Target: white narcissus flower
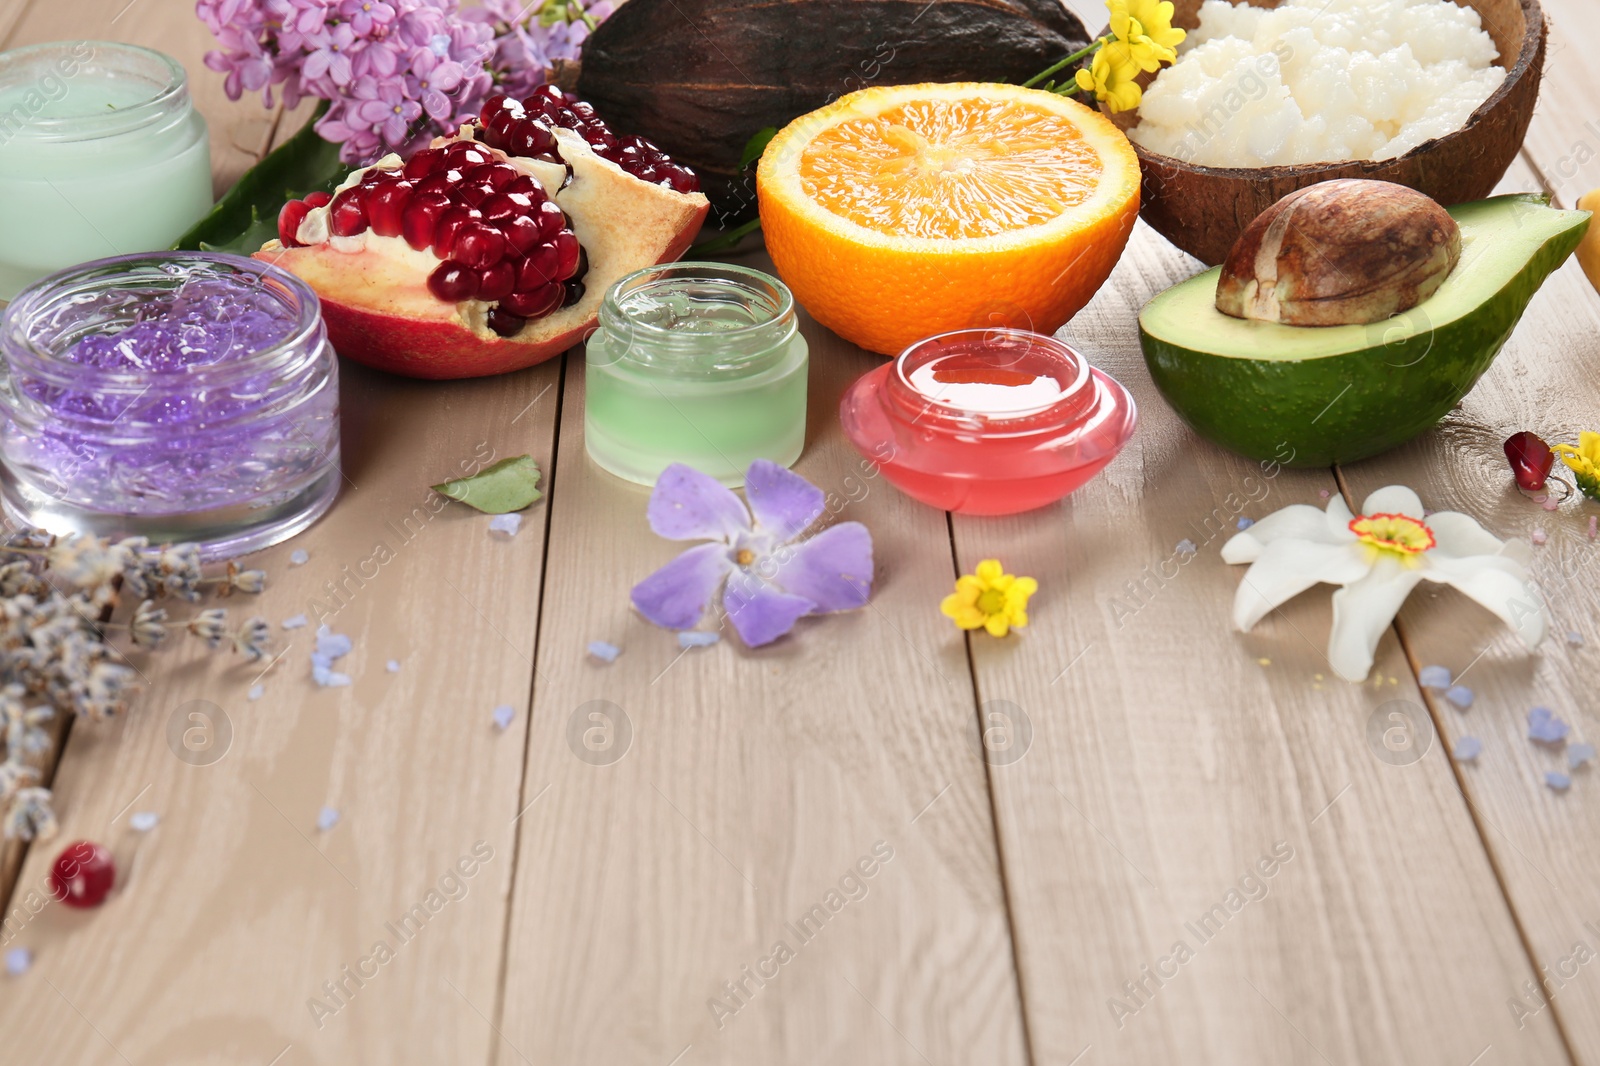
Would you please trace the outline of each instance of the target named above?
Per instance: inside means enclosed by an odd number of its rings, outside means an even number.
[[[1292,505],[1267,516],[1228,540],[1221,552],[1226,563],[1251,563],[1236,594],[1232,620],[1246,633],[1266,614],[1318,582],[1344,586],[1333,594],[1333,622],[1328,657],[1334,672],[1346,680],[1363,681],[1370,670],[1376,646],[1412,589],[1423,579],[1453,586],[1505,621],[1530,650],[1542,641],[1548,626],[1547,612],[1527,573],[1532,551],[1527,542],[1502,542],[1465,514],[1447,511],[1425,516],[1418,494],[1405,486],[1388,486],[1367,497],[1361,515],[1353,515],[1340,497],[1331,498],[1325,512],[1309,505]]]

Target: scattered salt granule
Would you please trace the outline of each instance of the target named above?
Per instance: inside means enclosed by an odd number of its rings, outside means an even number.
[[[332,633],[327,625],[322,625],[317,631],[315,647],[311,654],[313,680],[321,687],[343,687],[352,684],[349,675],[332,670],[333,662],[349,653],[353,647],[351,639],[346,635]]]
[[[302,549],[298,549],[291,552],[289,559],[291,565],[296,566],[303,565],[308,562],[309,558],[308,552]]]
[[[1177,543],[1175,548],[1178,553],[1190,555],[1195,554],[1197,550],[1196,546],[1189,538],[1184,538]]]
[[[1431,665],[1423,668],[1418,675],[1419,683],[1425,688],[1442,690],[1450,687],[1452,683],[1452,675],[1449,669],[1441,665]]]
[[[1537,706],[1527,711],[1528,731],[1528,738],[1536,742],[1555,745],[1564,741],[1570,730],[1569,725],[1559,718],[1547,707]]]
[[[522,520],[522,516],[516,513],[494,515],[489,524],[489,533],[493,536],[497,535],[506,539],[513,537],[518,533]]]
[[[1596,754],[1596,749],[1594,745],[1587,743],[1576,743],[1568,746],[1566,751],[1569,768],[1576,769],[1593,760]]]
[[[1462,736],[1457,741],[1453,750],[1453,758],[1458,761],[1472,761],[1477,759],[1483,749],[1480,739],[1473,736]]]
[[[247,699],[251,701],[258,701],[264,694],[264,685],[259,683],[252,686],[247,693]]]
[[[1581,646],[1585,643],[1584,639],[1581,634],[1576,631],[1569,631],[1566,635],[1566,639],[1569,645],[1576,647]]]
[[[320,809],[317,821],[317,830],[325,832],[330,830],[340,821],[341,815],[338,810],[330,806],[325,806]]]
[[[1544,545],[1548,539],[1547,533],[1542,528],[1536,527],[1532,530],[1530,539],[1534,545]]]
[[[1321,489],[1318,494],[1320,498],[1325,500],[1330,498],[1331,494],[1329,490],[1325,489]]]
[[[11,977],[19,977],[27,973],[32,965],[34,956],[31,950],[18,946],[7,951],[5,955],[5,970]]]
[[[1563,792],[1570,788],[1571,780],[1568,774],[1557,771],[1550,771],[1545,773],[1544,778],[1546,784],[1552,791]]]
[[[500,705],[493,710],[492,715],[495,726],[502,731],[508,729],[515,719],[515,709],[510,705]]]
[[[1475,695],[1471,688],[1460,685],[1454,685],[1445,691],[1445,699],[1458,708],[1464,710],[1472,705]]]
[[[697,647],[705,647],[713,645],[720,641],[720,635],[714,632],[692,631],[678,632],[678,642],[681,648],[686,649]]]
[[[1542,500],[1541,506],[1547,511],[1553,512],[1559,510],[1559,501],[1552,497],[1547,497]]]
[[[285,630],[292,630],[306,627],[308,624],[308,617],[304,614],[298,614],[282,620],[281,627]]]
[[[1592,541],[1596,540],[1600,533],[1600,516],[1590,515],[1588,521],[1587,537]]]
[[[621,651],[617,646],[605,641],[596,640],[589,643],[586,650],[590,656],[607,663],[615,662]]]
[[[140,811],[130,816],[129,823],[134,830],[142,833],[152,831],[160,821],[160,815],[155,812],[147,811]]]
[[[398,673],[402,667],[399,660],[390,658],[386,663],[386,670],[390,673]]]
[[[1241,531],[1248,529],[1255,524],[1255,520],[1249,517],[1241,516],[1237,522],[1237,529]]]

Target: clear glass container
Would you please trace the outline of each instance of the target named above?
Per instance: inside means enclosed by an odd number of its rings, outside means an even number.
[[[0,53],[0,300],[12,299],[22,288],[45,275],[83,261],[127,253],[167,248],[212,207],[212,184],[207,126],[192,104],[184,70],[174,59],[146,48],[101,40],[41,44]]]
[[[304,529],[330,506],[339,488],[338,368],[315,293],[294,275],[254,259],[198,253],[153,253],[96,261],[54,275],[26,289],[7,309],[0,327],[0,498],[10,519],[59,534],[144,535],[153,542],[198,541],[208,557],[231,556],[265,547]]]
[[[808,347],[798,330],[793,297],[781,281],[760,271],[732,265],[696,262],[649,267],[619,280],[606,295],[599,313],[599,328],[586,345],[585,438],[588,454],[603,468],[630,481],[650,485],[670,463],[683,462],[731,486],[741,485],[749,463],[760,457],[788,467],[800,457],[805,437]]]
[[[848,389],[841,403],[841,419],[847,436],[862,454],[879,465],[887,479],[913,498],[944,510],[981,515],[1011,514],[1049,505],[1077,489],[1107,465],[1132,435],[1138,419],[1129,391],[1069,346],[1049,336],[1013,329],[974,329],[941,334],[916,343],[892,362],[865,374]]]

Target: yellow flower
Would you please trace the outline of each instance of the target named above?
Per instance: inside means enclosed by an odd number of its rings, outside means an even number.
[[[1034,579],[1006,574],[998,560],[989,559],[979,563],[973,575],[963,575],[956,581],[956,591],[942,600],[941,611],[964,630],[986,629],[993,637],[1004,637],[1012,627],[1023,628],[1028,624],[1026,609],[1030,597],[1037,591],[1038,585]]]
[[[1132,58],[1130,46],[1122,40],[1110,40],[1094,53],[1090,69],[1079,69],[1075,76],[1077,87],[1084,92],[1093,92],[1097,100],[1107,102],[1114,113],[1137,108],[1142,98],[1142,90],[1135,80],[1140,72],[1139,64]]]
[[[1579,487],[1585,495],[1600,502],[1600,433],[1582,431],[1577,446],[1565,444],[1555,445],[1552,450],[1559,454],[1564,464],[1573,471]]]
[[[1128,47],[1130,56],[1140,69],[1149,72],[1157,71],[1162,63],[1173,63],[1176,59],[1176,46],[1186,38],[1186,32],[1171,25],[1175,6],[1168,0],[1108,0],[1110,23],[1114,36]]]

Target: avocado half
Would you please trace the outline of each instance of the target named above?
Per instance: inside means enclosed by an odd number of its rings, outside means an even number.
[[[1512,194],[1449,208],[1461,228],[1462,252],[1457,268],[1428,300],[1397,316],[1367,325],[1306,327],[1231,318],[1215,309],[1219,267],[1163,291],[1140,311],[1141,344],[1152,376],[1163,396],[1201,436],[1250,458],[1301,467],[1356,461],[1395,447],[1438,423],[1470,390],[1505,343],[1539,287],[1577,247],[1589,224],[1590,212],[1553,209],[1545,197]]]

